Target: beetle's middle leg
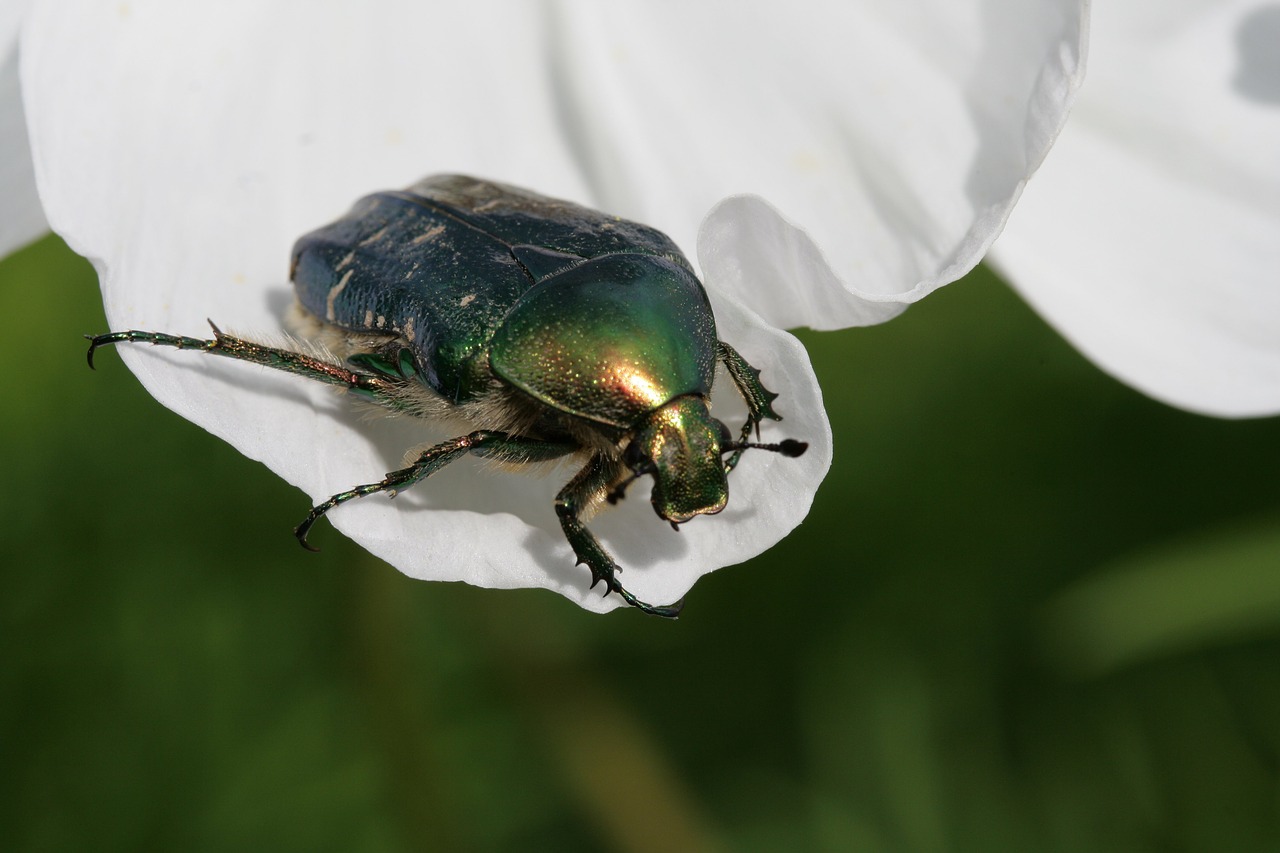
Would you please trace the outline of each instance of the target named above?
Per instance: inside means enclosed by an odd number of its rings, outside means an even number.
[[[521,437],[498,431],[481,430],[443,442],[422,452],[411,466],[388,473],[381,481],[356,487],[332,496],[312,509],[306,518],[295,530],[295,536],[307,550],[318,550],[307,543],[307,536],[314,523],[327,512],[348,501],[379,492],[389,492],[392,496],[424,479],[450,463],[468,454],[519,464],[551,461],[581,449],[576,443],[546,441]]]
[[[730,345],[722,341],[717,341],[717,357],[727,369],[736,387],[748,405],[748,418],[740,432],[739,443],[746,443],[754,430],[758,434],[758,424],[765,418],[779,421],[783,419],[773,409],[771,404],[779,395],[766,389],[759,380],[760,370],[754,367],[748,362]],[[734,470],[744,450],[737,450],[725,463],[726,472]]]
[[[606,492],[621,472],[620,463],[596,454],[588,463],[557,495],[555,505],[562,528],[580,564],[586,563],[592,574],[592,588],[602,581],[606,584],[606,592],[616,592],[630,605],[650,614],[671,618],[677,617],[683,606],[683,600],[671,605],[657,606],[641,601],[623,587],[617,576],[620,569],[596,538],[586,527],[581,518],[582,512]]]

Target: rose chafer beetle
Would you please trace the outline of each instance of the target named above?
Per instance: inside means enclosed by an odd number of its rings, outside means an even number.
[[[360,200],[346,216],[297,240],[290,269],[298,300],[290,320],[302,345],[296,350],[265,346],[214,330],[212,340],[134,330],[90,336],[89,361],[101,345],[136,342],[195,350],[247,361],[339,386],[387,410],[428,419],[461,420],[470,432],[426,449],[407,467],[329,498],[313,508],[294,533],[304,546],[313,523],[343,502],[379,492],[397,493],[468,453],[519,466],[576,455],[583,466],[555,497],[555,512],[579,563],[588,566],[593,581],[645,612],[673,618],[683,603],[655,607],[624,589],[615,563],[583,521],[604,503],[615,503],[636,478],[653,475],[652,506],[674,528],[697,515],[718,513],[728,502],[728,475],[748,447],[799,457],[806,443],[753,444],[747,440],[763,418],[780,420],[755,368],[719,338],[707,293],[672,240],[653,228],[513,187],[458,175],[430,176],[406,190],[375,193]],[[722,363],[749,408],[737,438],[708,411],[717,362]]]

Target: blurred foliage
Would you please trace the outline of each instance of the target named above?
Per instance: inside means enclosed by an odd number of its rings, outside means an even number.
[[[596,617],[545,591],[501,592],[411,581],[333,534],[321,555],[304,553],[289,534],[308,501],[300,492],[154,402],[115,357],[88,371],[81,334],[106,330],[91,268],[51,237],[0,264],[0,337],[10,366],[2,375],[4,576],[0,824],[9,850],[503,850],[1242,851],[1280,848],[1280,420],[1222,422],[1167,409],[1101,375],[983,269],[881,327],[804,336],[825,390],[837,443],[836,462],[807,523],[768,555],[702,580],[677,624],[625,612]]]

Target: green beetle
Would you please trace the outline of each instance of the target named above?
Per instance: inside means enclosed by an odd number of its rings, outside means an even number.
[[[333,496],[315,507],[294,533],[305,547],[310,527],[325,513],[347,501],[378,492],[397,493],[467,453],[521,466],[577,455],[584,465],[555,498],[556,514],[575,555],[607,589],[645,612],[674,618],[683,602],[658,607],[639,600],[621,585],[614,561],[585,526],[584,516],[620,498],[640,476],[653,475],[652,506],[673,527],[700,514],[716,514],[728,503],[728,475],[745,449],[759,448],[799,457],[806,443],[753,444],[747,440],[763,418],[780,420],[756,371],[730,345],[718,340],[711,303],[688,262],[668,237],[653,228],[506,185],[458,175],[429,176],[405,191],[380,192],[361,199],[346,216],[297,240],[290,271],[298,299],[290,321],[307,352],[270,347],[224,334],[215,326],[212,340],[134,330],[90,336],[89,364],[98,346],[135,341],[205,352],[248,361],[339,386],[389,410],[433,420],[460,420],[471,432],[422,451],[412,465]],[[717,362],[723,363],[749,409],[737,438],[708,411]]]

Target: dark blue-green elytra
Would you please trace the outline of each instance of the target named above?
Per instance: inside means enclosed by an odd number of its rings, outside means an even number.
[[[717,339],[714,316],[703,287],[673,241],[655,229],[575,205],[505,186],[458,176],[434,176],[404,191],[381,192],[362,198],[346,216],[301,238],[294,247],[293,278],[301,305],[318,317],[342,329],[396,333],[408,340],[420,376],[444,398],[462,404],[487,391],[495,375],[561,411],[623,429],[654,408],[682,394],[709,395],[714,375]],[[635,373],[618,375],[628,363]]]

